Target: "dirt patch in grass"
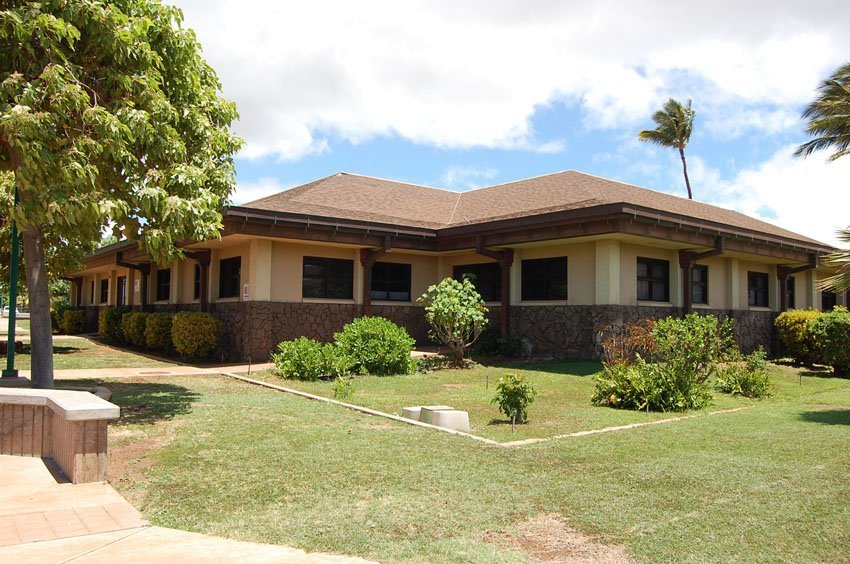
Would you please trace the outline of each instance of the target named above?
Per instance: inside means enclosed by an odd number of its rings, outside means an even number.
[[[533,561],[555,563],[595,563],[624,564],[633,562],[623,548],[617,545],[606,544],[598,538],[586,535],[572,528],[558,514],[543,514],[521,522],[517,527],[517,532],[500,535],[486,534],[485,542],[507,545],[527,555]]]
[[[148,481],[147,470],[154,465],[156,459],[149,457],[151,453],[159,451],[171,442],[178,424],[172,421],[164,421],[156,424],[157,430],[138,431],[112,427],[109,432],[110,445],[108,457],[107,481],[119,491],[135,508],[141,508]]]
[[[453,389],[462,389],[468,387],[466,384],[456,384],[450,383],[448,384],[442,384],[441,386],[442,388]]]
[[[843,405],[823,404],[805,404],[802,406],[806,408],[825,409],[846,409],[847,406]]]

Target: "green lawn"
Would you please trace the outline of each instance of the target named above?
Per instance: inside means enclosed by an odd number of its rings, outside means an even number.
[[[134,368],[139,368],[169,366],[169,364],[133,352],[116,349],[86,338],[64,338],[58,336],[53,338],[54,358],[54,369]],[[26,353],[15,355],[15,367],[19,370],[29,370],[31,358],[27,344]],[[4,366],[7,358],[3,357]]]
[[[555,361],[545,363],[486,366],[480,365],[472,369],[435,371],[423,374],[389,377],[362,376],[354,378],[355,394],[347,402],[399,415],[405,406],[424,405],[447,405],[469,412],[471,433],[502,442],[530,438],[546,437],[593,429],[679,417],[682,413],[650,413],[602,408],[591,405],[589,401],[594,389],[593,375],[601,369],[601,364],[591,361]],[[491,403],[497,382],[507,372],[518,372],[529,378],[539,393],[529,410],[529,422],[516,428],[513,434],[509,420]],[[251,377],[327,397],[333,397],[333,383],[325,381],[309,382],[282,379],[268,371]],[[753,401],[717,393],[714,404],[702,412],[753,405]]]
[[[623,547],[637,561],[850,561],[850,490],[847,479],[850,462],[850,380],[805,375],[801,388],[795,368],[776,369],[777,398],[743,411],[605,434],[552,441],[510,450],[365,415],[221,377],[174,377],[108,383],[125,417],[110,429],[111,479],[155,524],[255,541],[292,545],[307,550],[352,554],[387,562],[418,561],[516,562],[535,556],[545,558],[547,548],[565,545],[548,530],[529,536],[527,523],[556,514],[582,532]]]

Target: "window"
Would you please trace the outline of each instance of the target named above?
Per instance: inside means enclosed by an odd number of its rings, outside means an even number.
[[[201,281],[201,269],[200,265],[196,263],[194,269],[193,297],[193,299],[200,299]]]
[[[521,297],[522,301],[539,300],[567,300],[567,257],[526,260],[521,261],[521,275],[522,279],[521,290]]]
[[[748,305],[758,307],[769,307],[768,286],[768,273],[748,272]]]
[[[239,297],[241,278],[241,256],[219,260],[219,298],[235,298]],[[200,292],[199,283],[198,284],[198,293]],[[200,281],[199,275],[197,280]]]
[[[306,298],[345,299],[353,299],[353,260],[335,259],[304,256],[303,263],[302,296]]]
[[[171,269],[159,269],[156,273],[156,301],[167,301],[170,297],[170,291]]]
[[[109,279],[104,279],[100,281],[100,303],[104,304],[108,302],[109,292]]]
[[[821,295],[821,306],[822,311],[827,312],[832,310],[836,306],[837,302],[837,297],[835,292],[828,291],[824,291]]]
[[[118,306],[122,306],[126,305],[127,301],[127,276],[117,277],[117,293],[116,297]]]
[[[786,280],[785,288],[786,306],[788,308],[795,308],[795,281],[793,276],[788,276]]]
[[[479,264],[459,265],[454,267],[453,272],[453,277],[457,280],[461,280],[467,276],[485,301],[501,301],[501,265],[498,263],[481,263]]]
[[[708,304],[708,267],[705,265],[692,265],[692,304]]]
[[[411,265],[407,264],[380,262],[375,262],[372,267],[372,272],[370,294],[372,300],[405,301],[411,301]]]
[[[637,257],[637,299],[643,301],[669,302],[669,261]]]

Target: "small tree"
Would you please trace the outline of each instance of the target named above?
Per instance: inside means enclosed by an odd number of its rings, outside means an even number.
[[[425,316],[432,329],[428,334],[434,339],[446,345],[450,350],[456,365],[462,366],[466,349],[474,343],[488,323],[486,316],[488,311],[482,298],[471,281],[467,279],[460,281],[447,277],[438,284],[430,286],[426,292],[417,301],[425,304]]]
[[[509,373],[499,380],[497,387],[497,394],[491,401],[491,403],[499,406],[500,411],[504,414],[514,423],[524,423],[528,420],[527,410],[528,406],[533,402],[537,392],[529,381],[519,374]]]

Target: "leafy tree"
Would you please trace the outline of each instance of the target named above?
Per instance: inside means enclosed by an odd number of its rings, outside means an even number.
[[[650,130],[641,130],[638,134],[639,140],[665,147],[672,147],[678,150],[682,162],[684,178],[689,199],[693,199],[691,187],[689,180],[684,150],[689,141],[692,131],[695,112],[691,107],[691,100],[689,99],[686,106],[671,98],[664,105],[662,110],[657,111],[652,117],[653,121],[657,124],[657,128]]]
[[[460,281],[450,278],[446,278],[438,284],[430,286],[426,292],[417,301],[425,304],[426,319],[431,326],[430,336],[449,347],[456,366],[462,366],[466,349],[474,343],[488,323],[486,316],[488,310],[472,282],[467,277]]]
[[[48,284],[51,248],[61,253],[99,242],[103,226],[114,226],[114,231],[136,242],[157,261],[176,257],[175,242],[216,237],[221,226],[220,210],[235,185],[232,156],[241,144],[228,128],[237,115],[234,104],[220,98],[220,84],[214,71],[203,59],[193,32],[182,27],[182,11],[151,0],[49,0],[42,2],[7,1],[0,4],[0,170],[11,172],[21,200],[17,207],[4,206],[0,215],[15,218],[22,232],[24,261],[31,310],[32,378],[35,387],[53,387],[52,350]]]
[[[833,75],[820,85],[818,97],[804,110],[802,117],[807,121],[806,132],[815,138],[799,146],[794,155],[806,157],[816,151],[833,149],[833,153],[828,158],[829,162],[850,154],[850,62],[836,69]],[[825,266],[834,267],[838,273],[821,281],[823,289],[842,291],[850,290],[850,250],[845,249],[826,256]],[[838,236],[842,242],[850,247],[850,228],[839,230]]]

